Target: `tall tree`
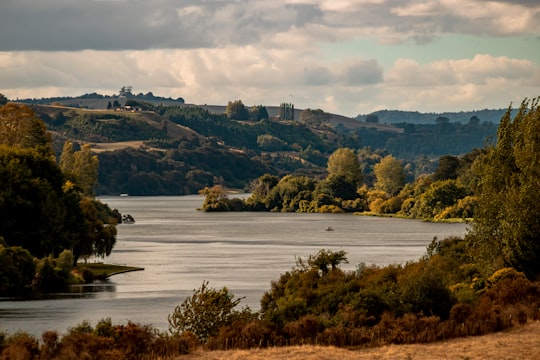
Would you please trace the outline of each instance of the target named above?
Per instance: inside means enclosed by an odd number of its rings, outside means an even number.
[[[294,120],[295,116],[294,115],[294,104],[290,103],[283,103],[281,104],[280,105],[280,119],[283,120]]]
[[[362,183],[363,179],[362,169],[357,156],[351,148],[339,148],[329,156],[327,164],[328,177],[340,176],[344,177],[349,182],[357,186],[358,186]]]
[[[512,110],[511,106],[501,120],[498,131],[496,144],[488,149],[486,154],[479,159],[475,166],[480,178],[479,188],[480,192],[478,208],[475,214],[475,219],[469,239],[479,258],[493,270],[501,266],[512,266],[532,277],[540,275],[540,125],[540,116],[539,97],[530,101],[524,100],[514,118],[511,117]]]
[[[236,100],[232,102],[230,101],[229,101],[225,111],[226,116],[230,119],[243,120],[248,120],[249,118],[249,112],[245,107],[241,100]]]
[[[405,183],[405,173],[400,161],[392,156],[388,155],[382,159],[379,163],[374,165],[374,173],[376,178],[375,185],[376,188],[385,192],[392,197],[398,193]]]
[[[269,119],[269,115],[267,110],[265,106],[261,105],[257,105],[250,108],[249,112],[249,116],[251,120],[258,121],[265,119]]]
[[[449,155],[445,155],[440,157],[438,166],[433,176],[434,181],[453,179],[456,179],[458,176],[458,170],[460,165],[460,161],[457,157]]]
[[[97,183],[99,162],[97,156],[92,153],[90,144],[84,144],[79,151],[74,151],[72,142],[67,141],[64,145],[59,162],[60,167],[66,176],[78,186],[85,195],[92,196],[94,192],[94,188]]]
[[[318,127],[322,125],[320,124],[327,123],[331,118],[331,114],[327,113],[320,109],[315,110],[309,109],[305,109],[300,113],[300,117],[299,122],[313,127]]]

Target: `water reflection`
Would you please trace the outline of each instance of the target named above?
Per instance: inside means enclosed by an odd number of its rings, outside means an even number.
[[[112,292],[116,292],[116,284],[112,283],[108,280],[103,281],[97,281],[91,284],[84,284],[72,285],[68,288],[66,293],[60,293],[54,294],[56,298],[69,297],[75,297],[88,298],[95,297],[96,293]]]

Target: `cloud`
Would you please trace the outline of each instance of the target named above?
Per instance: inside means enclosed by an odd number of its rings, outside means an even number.
[[[479,107],[503,107],[517,98],[537,96],[540,79],[539,58],[520,58],[512,52],[512,36],[527,37],[531,47],[538,46],[540,30],[540,4],[536,1],[499,0],[493,1],[469,0],[238,0],[234,1],[160,0],[3,0],[0,16],[0,92],[11,98],[78,95],[86,92],[115,93],[122,85],[132,85],[137,93],[151,91],[162,96],[183,97],[187,102],[225,104],[228,100],[242,99],[244,103],[273,105],[292,100],[297,108],[321,108],[349,115],[369,112],[384,107],[416,110],[475,109]],[[496,52],[479,54],[472,50],[457,54],[450,49],[427,57],[434,39],[443,38],[447,34],[468,34],[480,43],[484,39],[502,42]]]
[[[409,0],[308,0],[302,1],[280,0],[207,1],[185,0],[129,0],[121,1],[51,0],[43,2],[32,0],[4,0],[0,14],[0,51],[29,50],[53,51],[100,50],[136,50],[173,48],[184,49],[255,45],[301,33],[312,42],[345,40],[360,37],[375,37],[385,43],[410,39],[425,42],[441,34],[450,33],[523,35],[539,33],[540,4],[532,1],[505,1],[435,0],[420,2]]]
[[[256,1],[222,2],[177,1],[173,0],[121,1],[112,1],[50,0],[46,2],[36,2],[32,0],[5,0],[0,15],[0,50],[34,50],[51,51],[92,49],[99,50],[137,50],[157,48],[199,48],[256,43],[269,34],[278,34],[294,27],[301,27],[308,23],[316,22],[320,12],[315,5],[293,4],[285,5],[281,2]]]
[[[202,104],[226,104],[229,100],[242,99],[245,104],[277,105],[284,101],[292,101],[297,108],[318,108],[352,116],[383,108],[428,111],[459,110],[506,107],[510,101],[518,102],[525,97],[536,96],[540,83],[540,66],[528,60],[508,58],[504,56],[478,55],[472,58],[433,61],[424,64],[409,58],[397,59],[389,69],[383,69],[376,60],[357,58],[333,61],[319,58],[316,54],[308,52],[299,56],[295,51],[270,49],[264,50],[251,46],[221,49],[121,51],[43,52],[0,52],[0,76],[3,88],[0,92],[11,98],[78,95],[94,91],[104,94],[114,94],[122,85],[132,85],[135,92],[152,92],[161,96],[182,97],[189,103]]]
[[[398,59],[392,68],[388,71],[387,82],[403,86],[430,86],[460,84],[483,84],[492,79],[503,78],[512,81],[525,83],[530,79],[531,75],[536,73],[540,69],[538,65],[528,60],[520,59],[512,59],[505,56],[496,57],[485,54],[479,54],[470,59],[446,60],[436,61],[423,65],[411,59]]]

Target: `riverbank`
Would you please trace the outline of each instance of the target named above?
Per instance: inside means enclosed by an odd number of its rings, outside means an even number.
[[[77,263],[77,268],[80,273],[84,273],[86,271],[91,273],[93,279],[102,280],[106,279],[112,276],[124,273],[136,271],[142,271],[145,269],[140,267],[135,267],[120,265],[100,263]]]

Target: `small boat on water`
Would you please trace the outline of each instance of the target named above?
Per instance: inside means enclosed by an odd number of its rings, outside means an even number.
[[[120,193],[120,197],[126,197],[130,196],[126,193],[122,193],[121,195]]]

